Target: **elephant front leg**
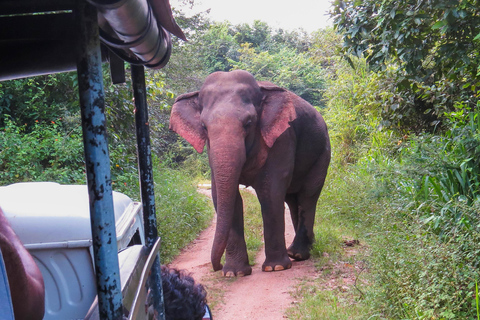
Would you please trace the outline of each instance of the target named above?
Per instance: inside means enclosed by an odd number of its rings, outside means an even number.
[[[229,233],[225,256],[225,264],[222,270],[223,275],[227,277],[244,276],[252,274],[252,269],[249,264],[244,232],[244,223],[243,202],[240,194],[237,190],[233,223]]]
[[[285,241],[285,229],[284,206],[283,197],[273,197],[276,199],[268,198],[263,200],[261,196],[259,197],[262,208],[262,214],[264,225],[265,252],[266,258],[262,266],[262,270],[267,272],[284,270],[292,268],[292,263],[287,253]]]

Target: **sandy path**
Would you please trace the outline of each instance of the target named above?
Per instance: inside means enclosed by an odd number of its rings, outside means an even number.
[[[253,319],[276,320],[285,318],[284,314],[286,309],[290,307],[294,301],[290,294],[300,280],[306,277],[311,278],[316,276],[312,260],[298,262],[294,261],[291,269],[278,272],[261,272],[261,266],[265,257],[263,248],[257,255],[252,275],[232,280],[222,277],[220,272],[213,272],[210,262],[210,251],[212,246],[215,228],[215,218],[212,225],[208,228],[176,259],[169,266],[187,270],[192,273],[193,277],[204,285],[209,293],[209,304],[213,305],[213,315],[215,320]],[[286,242],[288,246],[293,240],[294,232],[287,208],[286,213]]]

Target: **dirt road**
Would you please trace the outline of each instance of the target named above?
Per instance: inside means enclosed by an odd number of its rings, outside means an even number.
[[[208,292],[209,305],[213,306],[212,314],[215,320],[228,320],[249,319],[276,320],[285,318],[284,314],[287,308],[291,307],[294,301],[290,293],[294,290],[295,286],[304,278],[312,278],[316,275],[312,260],[298,262],[294,261],[291,269],[278,272],[261,272],[261,266],[265,258],[264,249],[258,253],[253,270],[252,275],[246,277],[233,279],[223,278],[220,272],[213,272],[210,261],[210,253],[213,241],[215,228],[215,218],[210,226],[176,259],[169,266],[190,271],[194,278],[205,286]],[[286,210],[286,241],[288,246],[293,240],[294,232],[288,210]]]

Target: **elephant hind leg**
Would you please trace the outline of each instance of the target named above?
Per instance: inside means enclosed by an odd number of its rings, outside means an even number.
[[[285,198],[285,202],[286,202],[289,208],[293,226],[294,226],[295,231],[296,230],[298,223],[298,204],[297,195],[296,193],[294,194],[287,194]]]
[[[310,250],[314,240],[314,235],[313,228],[315,216],[315,208],[318,197],[310,197],[307,199],[299,195],[298,205],[296,211],[296,224],[294,224],[295,230],[295,236],[294,240],[287,250],[288,255],[295,260],[305,260],[310,258]]]
[[[298,193],[291,193],[286,195],[285,200],[289,208],[293,226],[295,231],[295,237],[293,242],[287,250],[289,257],[298,260],[304,260],[304,258],[307,254],[303,248],[307,247],[309,246],[302,245],[305,239],[302,241],[298,240],[300,239],[299,234],[305,233],[302,227],[304,219],[304,213],[299,205],[298,198]]]
[[[314,241],[314,233],[313,229],[315,218],[316,205],[324,184],[330,159],[330,153],[325,152],[317,161],[309,173],[301,190],[298,194],[287,195],[286,200],[291,210],[296,234],[293,242],[287,250],[289,256],[296,260],[307,260],[310,256],[310,251]]]
[[[303,260],[308,259],[310,247],[305,226],[305,212],[301,206],[299,206],[298,193],[292,194],[287,194],[285,200],[289,208],[293,226],[295,231],[295,237],[293,242],[287,250],[288,255],[292,258],[296,260]]]

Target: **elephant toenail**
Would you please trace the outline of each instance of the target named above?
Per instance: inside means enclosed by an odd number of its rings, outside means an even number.
[[[273,271],[273,268],[270,266],[265,266],[264,271],[269,272]]]
[[[276,265],[274,269],[276,271],[280,271],[286,269],[281,265]]]
[[[295,254],[295,258],[298,259],[302,259],[302,255],[300,253],[296,253],[298,254]]]
[[[237,273],[237,277],[244,277],[245,276],[244,272],[240,271],[238,272]]]
[[[235,277],[235,276],[234,272],[230,271],[229,271],[223,276],[228,277]]]

